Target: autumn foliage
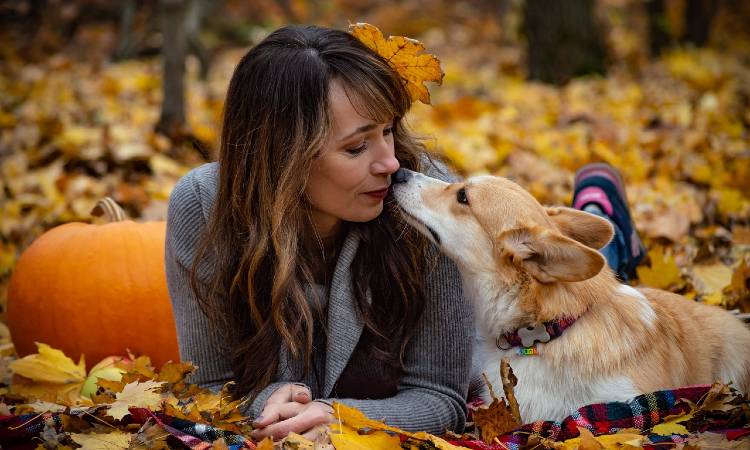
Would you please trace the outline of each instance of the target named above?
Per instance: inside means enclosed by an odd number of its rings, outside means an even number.
[[[165,296],[160,253],[167,200],[176,181],[190,169],[216,156],[222,101],[232,69],[246,49],[224,44],[216,46],[208,79],[200,80],[195,60],[187,60],[187,135],[173,140],[154,132],[162,99],[161,60],[153,56],[113,63],[108,56],[116,37],[116,26],[82,25],[67,46],[58,43],[53,29],[43,27],[31,52],[6,30],[0,30],[0,305],[14,335],[0,325],[1,414],[10,415],[58,413],[67,429],[46,428],[45,445],[83,446],[105,428],[111,448],[166,448],[169,431],[152,417],[135,426],[134,415],[151,411],[247,436],[252,426],[228,391],[208,392],[184,381],[194,368],[188,363],[165,363],[175,353],[174,340],[153,335],[153,324],[166,331],[171,317],[164,309],[152,317],[144,310],[153,298]],[[717,16],[712,44],[702,48],[678,46],[650,59],[630,2],[600,1],[608,27],[606,39],[612,61],[607,76],[578,78],[559,88],[526,81],[519,33],[511,26],[520,20],[517,9],[498,20],[482,2],[437,2],[430,12],[414,1],[388,2],[390,8],[357,8],[357,1],[327,1],[336,7],[319,13],[306,1],[227,2],[229,11],[265,11],[270,24],[292,14],[298,20],[333,22],[338,7],[391,33],[421,38],[418,42],[357,22],[350,31],[386,58],[402,76],[415,103],[405,122],[461,175],[489,173],[512,177],[546,205],[570,205],[574,170],[589,162],[606,161],[622,171],[637,228],[649,250],[632,283],[678,292],[694,300],[750,314],[750,43],[726,11]],[[454,448],[448,437],[400,431],[338,404],[337,421],[328,434],[335,448]],[[708,398],[687,413],[665,422],[658,433],[697,432],[707,421],[722,417],[740,427],[747,425],[750,407],[726,386],[716,385]],[[536,443],[557,448],[637,448],[645,443],[643,435],[628,430],[598,437],[583,430],[577,441]],[[137,223],[128,223],[124,238],[89,213],[101,198],[112,196]],[[496,414],[478,413],[478,421],[489,419],[473,438],[496,436],[501,428],[516,425],[512,411],[503,404]],[[43,234],[75,230],[85,234],[49,244]],[[695,445],[728,445],[723,437],[692,435]],[[253,24],[246,44],[257,42],[270,28]],[[15,312],[6,297],[12,273],[18,277],[10,296],[22,298]],[[287,448],[313,448],[302,436],[289,436]],[[88,256],[84,248],[98,240],[105,249]],[[135,248],[135,236],[143,234],[149,250]],[[100,353],[86,350],[106,341],[113,345]],[[227,445],[230,435],[211,441],[217,449]],[[11,341],[16,340],[21,354],[37,352],[20,360]],[[146,232],[148,222],[163,224]],[[145,335],[152,346],[139,344]],[[111,354],[89,370],[87,366]]]

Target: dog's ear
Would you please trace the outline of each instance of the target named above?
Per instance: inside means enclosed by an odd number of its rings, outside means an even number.
[[[525,270],[541,283],[550,283],[560,281],[572,282],[586,280],[598,274],[605,264],[604,257],[595,250],[557,232],[540,227],[523,227],[505,231],[497,236],[495,244],[499,257]]]
[[[614,235],[614,229],[611,223],[606,219],[587,212],[566,207],[549,207],[545,209],[549,218],[562,234],[593,249],[600,249],[609,243]]]

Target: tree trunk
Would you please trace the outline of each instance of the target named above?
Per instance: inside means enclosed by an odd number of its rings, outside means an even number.
[[[138,40],[132,31],[137,7],[136,0],[124,0],[121,5],[121,11],[118,46],[113,56],[115,61],[132,58],[138,50]]]
[[[698,47],[702,47],[707,43],[709,35],[711,23],[718,10],[719,4],[719,0],[688,0],[685,14],[686,26],[686,34],[684,38],[685,41],[693,44]]]
[[[528,70],[530,78],[548,83],[563,84],[574,77],[593,73],[605,74],[605,51],[601,31],[594,18],[594,0],[526,0],[523,9],[524,31],[528,41]]]
[[[187,5],[186,0],[161,0],[162,34],[163,38],[162,47],[163,69],[163,95],[161,116],[156,128],[158,132],[174,137],[178,136],[183,132],[185,121],[184,79],[185,71],[185,61],[187,45],[187,39],[184,27],[185,10]]]
[[[671,41],[671,36],[669,30],[670,26],[665,8],[665,0],[650,0],[645,3],[648,12],[649,34],[649,48],[651,56],[657,56],[661,54],[664,49],[670,45]]]
[[[198,58],[200,65],[200,77],[203,81],[207,79],[210,66],[210,56],[208,50],[202,43],[200,39],[200,34],[201,24],[207,10],[208,4],[207,0],[189,0],[185,21],[185,31],[187,38],[187,43],[189,52]]]

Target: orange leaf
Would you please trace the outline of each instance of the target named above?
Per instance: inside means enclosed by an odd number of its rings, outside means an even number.
[[[425,81],[431,81],[441,85],[444,74],[441,68],[439,59],[428,53],[423,53],[425,49],[424,45],[419,41],[401,36],[389,36],[387,40],[381,31],[375,26],[365,23],[350,24],[350,32],[368,47],[384,58],[395,71],[399,74],[406,84],[407,89],[413,101],[419,100],[426,104],[430,104],[430,97],[429,92],[424,84]]]

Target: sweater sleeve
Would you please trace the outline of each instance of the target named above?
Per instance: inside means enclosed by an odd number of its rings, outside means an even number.
[[[170,197],[168,209],[165,251],[166,276],[176,327],[181,361],[192,361],[199,368],[187,381],[216,392],[226,383],[234,379],[230,363],[221,353],[222,343],[216,339],[216,333],[212,332],[210,322],[200,309],[197,298],[190,285],[190,268],[202,234],[206,226],[207,219],[204,215],[202,193],[195,171],[191,171],[177,183]],[[242,412],[254,418],[259,413],[268,397],[287,381],[279,380],[266,387],[249,403],[244,408]],[[216,269],[208,263],[198,267],[199,289],[206,289],[207,278],[210,271]]]
[[[337,401],[357,408],[371,418],[385,421],[390,425],[409,431],[426,431],[436,434],[443,434],[447,430],[462,432],[466,419],[466,401],[470,378],[474,335],[473,312],[472,307],[464,297],[459,273],[454,263],[433,246],[430,253],[438,259],[435,267],[428,271],[426,282],[427,303],[414,335],[407,347],[404,358],[404,375],[399,385],[397,394],[393,397],[375,400],[361,399],[325,399],[330,402]],[[436,161],[434,165],[427,163],[426,174],[453,183],[458,179],[441,163]]]
[[[206,224],[200,200],[200,188],[195,176],[195,171],[191,171],[178,181],[170,196],[168,207],[165,249],[165,264],[167,283],[177,332],[180,360],[193,362],[198,368],[188,381],[217,392],[232,376],[232,371],[227,361],[219,356],[216,350],[218,344],[211,336],[208,319],[200,309],[197,298],[190,285],[190,271],[195,253]],[[198,273],[199,288],[206,288],[206,275]]]

